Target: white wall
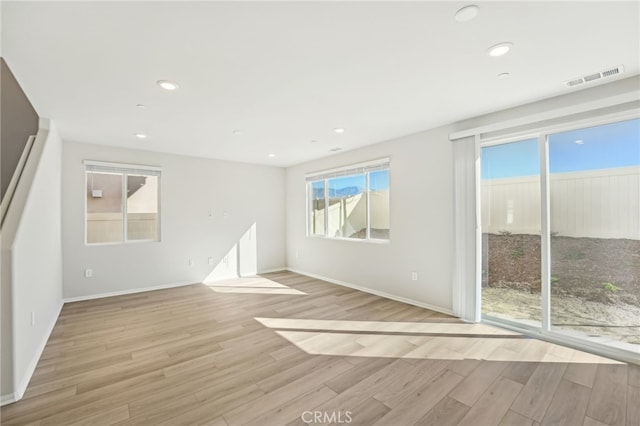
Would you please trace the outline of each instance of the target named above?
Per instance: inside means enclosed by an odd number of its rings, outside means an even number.
[[[285,241],[284,170],[280,168],[190,157],[71,142],[65,142],[63,148],[63,247],[64,299],[87,297],[162,286],[200,282],[236,275],[239,269],[245,274],[285,268]],[[85,182],[83,160],[92,160],[157,166],[162,166],[161,191],[161,242],[86,246],[85,241],[85,214],[84,210]],[[84,278],[84,271],[88,268],[93,270],[93,278]],[[195,266],[189,267],[189,259],[194,259]],[[213,265],[207,263],[211,256]]]
[[[448,139],[449,128],[439,128],[425,132],[374,145],[288,168],[286,172],[287,214],[287,264],[290,269],[327,278],[433,307],[449,312],[452,304],[451,289],[453,238],[453,174],[452,144]],[[391,157],[390,180],[390,243],[382,243],[336,240],[306,236],[306,197],[305,174],[380,158]],[[418,281],[411,281],[411,271],[418,271]]]
[[[61,163],[62,143],[52,122],[49,131],[41,129],[36,140],[3,228],[2,254],[3,266],[3,297],[5,286],[10,286],[10,299],[3,298],[2,307],[12,313],[8,330],[3,315],[2,344],[2,397],[14,394],[16,399],[21,397],[33,372],[62,306],[61,193]],[[35,322],[30,322],[33,314]]]

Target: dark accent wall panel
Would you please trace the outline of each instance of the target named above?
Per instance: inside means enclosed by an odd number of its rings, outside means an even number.
[[[29,136],[37,134],[39,123],[38,115],[3,58],[0,58],[0,186],[0,199],[3,197],[18,163]]]

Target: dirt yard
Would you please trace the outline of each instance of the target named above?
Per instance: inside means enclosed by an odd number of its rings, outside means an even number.
[[[622,341],[640,345],[640,240],[577,238],[554,236],[551,240],[551,310],[553,326],[570,329],[593,336],[611,336]],[[483,266],[483,313],[525,320],[540,321],[540,237],[533,235],[511,235],[505,233],[501,235],[483,234],[483,259],[489,259],[489,263]]]

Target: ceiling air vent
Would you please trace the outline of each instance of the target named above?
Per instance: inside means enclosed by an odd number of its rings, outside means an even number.
[[[624,72],[624,66],[618,66],[618,67],[606,70],[596,73],[573,79],[565,82],[565,86],[571,87],[605,78],[611,77],[620,74]]]
[[[623,66],[620,66],[615,68],[607,70],[602,72],[602,77],[609,77],[615,75],[620,74],[624,72],[624,70]]]

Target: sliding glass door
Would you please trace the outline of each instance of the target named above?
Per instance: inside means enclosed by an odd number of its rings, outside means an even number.
[[[640,350],[640,120],[635,119],[594,126],[585,126],[565,131],[543,132],[529,139],[481,145],[481,202],[482,254],[481,301],[483,318],[569,339],[573,341],[638,354]]]

